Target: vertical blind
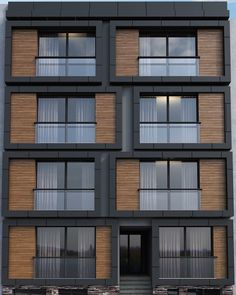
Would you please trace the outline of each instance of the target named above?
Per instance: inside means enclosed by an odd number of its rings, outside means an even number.
[[[140,210],[198,210],[199,208],[198,174],[198,167],[197,162],[169,161],[158,161],[154,162],[140,162]]]
[[[182,278],[186,277],[191,278],[209,278],[213,276],[213,265],[211,255],[211,228],[209,227],[169,227],[160,227],[159,232],[159,242],[160,266],[161,277],[166,278]]]
[[[37,143],[95,143],[96,132],[95,121],[95,98],[70,98],[66,99],[60,98],[39,98],[38,103],[38,113],[37,136]]]
[[[41,227],[37,229],[37,250],[36,271],[37,277],[42,278],[93,278],[95,275],[95,227],[70,227],[66,228],[62,227]]]

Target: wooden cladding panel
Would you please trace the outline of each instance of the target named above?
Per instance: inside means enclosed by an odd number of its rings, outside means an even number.
[[[118,29],[116,32],[116,75],[119,76],[137,76],[138,74],[138,67],[139,45],[139,32],[138,30],[130,29]]]
[[[226,210],[226,175],[225,177],[226,172],[225,161],[222,159],[201,159],[200,162],[200,184],[201,190],[201,210]]]
[[[35,160],[15,159],[11,160],[10,159],[9,176],[9,210],[33,210],[34,205],[33,194],[33,190],[36,186],[36,165]]]
[[[30,279],[34,278],[34,268],[33,257],[36,256],[36,235],[34,227],[10,227],[9,236],[9,270],[8,275],[9,279]]]
[[[36,94],[32,93],[13,93],[11,96],[11,116],[10,139],[10,143],[35,143],[35,127],[34,123],[37,121],[37,99]]]
[[[199,65],[199,71],[200,76],[221,76],[224,74],[223,55],[223,31],[219,29],[200,29],[197,34],[198,36],[198,56],[200,56]]]
[[[133,210],[139,210],[139,193],[138,188],[139,190],[140,173],[139,160],[133,159],[117,159],[116,176],[116,206],[118,211]]]
[[[225,143],[224,128],[224,97],[223,93],[200,93],[199,96],[199,121],[201,122],[200,129],[200,143]]]
[[[96,143],[115,143],[116,141],[116,97],[114,93],[97,93],[96,96],[96,123],[97,121],[96,130]]]
[[[38,54],[38,35],[37,30],[27,30],[23,29],[23,30],[18,29],[13,31],[12,36],[12,76],[35,76],[36,72],[36,62],[35,58]]]
[[[214,255],[215,256],[217,257],[215,261],[214,270],[214,277],[217,279],[227,278],[227,250],[226,227],[220,226],[215,226],[213,229]]]
[[[96,227],[96,278],[99,279],[106,279],[111,278],[112,258],[112,231],[111,227],[105,226],[100,226]]]

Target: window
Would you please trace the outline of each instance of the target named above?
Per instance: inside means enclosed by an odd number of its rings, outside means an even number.
[[[197,111],[197,98],[192,96],[149,96],[140,98],[140,143],[199,143],[199,127]]]
[[[168,295],[179,295],[178,289],[168,289]]]
[[[40,76],[95,76],[96,69],[95,44],[95,37],[94,33],[86,32],[78,32],[76,33],[41,33],[39,37],[39,56],[37,59],[37,75]]]
[[[44,289],[17,289],[14,291],[14,295],[40,295],[38,294],[42,295],[46,295],[46,290]]]
[[[160,265],[160,278],[214,278],[214,259],[212,255],[212,246],[211,242],[212,238],[211,227],[159,227],[159,243]]]
[[[37,230],[37,246],[36,269],[36,278],[95,278],[95,227],[39,227]]]
[[[198,162],[170,161],[157,161],[155,162],[140,162],[140,210],[199,210],[200,206],[200,199],[198,177]]]
[[[220,289],[211,289],[207,288],[209,289],[188,289],[188,293],[186,294],[191,295],[221,295],[221,293]]]
[[[35,191],[35,210],[94,210],[95,205],[94,202],[95,172],[95,167],[94,162],[37,162],[37,188]]]
[[[175,35],[163,36],[150,33],[141,33],[139,39],[139,46],[140,50],[139,55],[139,72],[140,76],[198,76],[198,60],[196,54],[196,39],[194,35],[184,35],[186,36]]]
[[[95,105],[95,98],[88,97],[80,98],[38,98],[38,121],[36,125],[36,142],[39,143],[95,143],[96,138]]]

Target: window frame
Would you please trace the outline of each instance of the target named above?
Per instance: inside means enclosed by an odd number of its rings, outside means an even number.
[[[200,58],[198,55],[198,43],[197,32],[193,31],[188,32],[184,33],[179,33],[172,31],[162,33],[162,32],[143,31],[139,31],[139,54],[138,59],[143,58],[189,58]],[[177,37],[175,38],[182,37],[190,37],[195,39],[195,55],[189,56],[173,56],[169,55],[169,38],[171,38],[172,37]],[[144,38],[147,37],[157,37],[165,38],[166,48],[166,55],[160,56],[154,56],[156,55],[149,56],[141,55],[140,48],[140,38]]]
[[[90,278],[92,279],[96,279],[96,226],[36,226],[35,229],[36,229],[35,233],[36,237],[36,256],[32,257],[35,262],[39,259],[43,258],[48,259],[46,258],[52,259],[50,258],[61,259],[65,259],[63,260],[70,259],[74,259],[87,258],[94,259],[94,277]],[[93,256],[84,257],[82,256],[71,256],[67,255],[67,232],[68,228],[92,228],[93,230],[94,247]],[[48,257],[43,256],[39,256],[38,229],[40,228],[62,228],[64,232],[64,247],[63,251],[60,251],[64,254],[63,255],[57,256],[46,256]],[[65,274],[66,272],[66,264],[64,262],[63,268]],[[71,279],[64,276],[63,277],[59,277],[56,279]],[[46,278],[49,279],[54,279],[53,277],[51,278]],[[87,278],[79,278],[82,279],[82,280]]]
[[[85,95],[83,96],[47,96],[41,97],[43,96],[37,96],[37,113],[36,122],[33,123],[35,124],[42,123],[51,124],[49,123],[58,124],[97,124],[96,119],[96,100],[95,95]],[[72,121],[68,120],[68,107],[69,103],[68,103],[70,99],[90,99],[94,101],[95,108],[94,111],[94,121]],[[42,99],[63,99],[64,101],[64,115],[65,121],[54,121],[56,122],[50,121],[39,121],[39,101]]]
[[[159,234],[160,232],[160,228],[183,228],[183,244],[184,250],[182,254],[182,251],[180,253],[180,257],[178,258],[187,258],[191,257],[190,255],[186,255],[188,251],[187,250],[187,228],[209,228],[210,230],[211,251],[211,255],[209,256],[193,256],[196,258],[202,258],[215,257],[214,254],[214,242],[213,231],[213,227],[211,226],[160,226],[159,229]],[[160,251],[159,252],[159,258],[175,258],[171,256],[161,256]],[[160,235],[159,238],[160,240]],[[184,256],[183,254],[184,253]]]
[[[37,98],[37,107],[36,120],[34,123],[35,127],[39,125],[58,124],[58,125],[83,124],[83,125],[90,124],[94,124],[95,130],[95,142],[93,143],[81,142],[76,142],[76,143],[68,141],[68,134],[66,126],[65,129],[65,139],[63,143],[55,142],[57,143],[45,143],[48,144],[96,144],[96,127],[97,123],[96,112],[96,99],[95,94],[89,94],[91,95],[86,94],[88,95],[80,95],[72,96],[74,95],[69,96],[65,96],[61,95],[52,96],[44,95],[46,96],[38,95]],[[39,102],[41,99],[45,99],[46,101],[47,97],[49,99],[63,99],[64,101],[64,116],[65,120],[64,121],[58,120],[60,121],[39,121]],[[69,116],[69,100],[72,99],[86,99],[93,100],[94,106],[94,121],[74,121],[68,120]],[[37,141],[37,137],[35,133],[35,141]]]
[[[199,120],[199,99],[198,95],[193,94],[189,95],[174,95],[176,94],[170,95],[160,95],[162,94],[156,95],[154,93],[153,97],[152,95],[140,95],[139,100],[139,125],[142,124],[157,124],[155,123],[162,124],[201,124],[201,122]],[[183,98],[191,98],[195,99],[195,104],[196,108],[195,111],[196,117],[196,121],[171,121],[169,120],[170,116],[170,97],[176,97],[174,96],[178,97],[181,96],[181,100]],[[155,99],[160,96],[165,96],[166,98],[166,121],[141,121],[140,117],[141,105],[140,103],[141,99],[149,98],[154,99]]]
[[[180,162],[195,163],[197,164],[197,187],[195,188],[171,188],[170,185],[170,164],[171,162],[175,162],[177,161],[167,160],[156,160],[158,161],[153,160],[149,159],[151,160],[142,159],[139,163],[140,176],[139,183],[140,185],[139,190],[161,190],[201,190],[200,185],[200,165],[198,160],[176,160]],[[167,187],[165,188],[157,188],[159,187],[153,188],[142,188],[141,185],[141,163],[147,163],[164,162],[162,161],[167,162]]]
[[[38,163],[63,163],[64,165],[64,188],[60,189],[55,188],[42,188],[43,191],[44,190],[51,190],[49,189],[56,190],[91,190],[95,191],[96,175],[95,161],[91,160],[81,161],[83,160],[75,161],[72,160],[68,161],[62,161],[59,159],[56,161],[49,161],[41,160],[36,162],[36,186],[35,190],[40,190],[41,188],[38,188],[38,176],[37,178],[38,172]],[[72,189],[68,188],[67,181],[68,171],[67,167],[68,163],[93,163],[94,165],[94,187],[92,188],[74,188]]]
[[[61,58],[65,59],[70,58],[95,58],[96,60],[96,32],[97,31],[85,29],[87,30],[69,31],[67,30],[55,31],[51,30],[47,32],[48,31],[39,31],[38,36],[38,54],[37,58],[56,58],[60,59]],[[95,56],[69,56],[69,34],[72,33],[83,33],[92,34],[95,41],[95,46],[94,48]],[[39,53],[40,47],[40,38],[43,37],[43,34],[47,35],[54,34],[61,34],[59,33],[66,34],[66,38],[65,36],[66,42],[65,41],[66,48],[65,55],[63,56],[46,56],[40,55],[40,51]]]

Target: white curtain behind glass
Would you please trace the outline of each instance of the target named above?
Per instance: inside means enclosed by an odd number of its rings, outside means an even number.
[[[38,269],[39,277],[46,278],[60,278],[61,266],[62,263],[60,258],[56,259],[56,258],[52,259],[51,257],[61,257],[61,249],[65,248],[62,244],[62,240],[63,240],[61,236],[62,232],[62,228],[53,227],[53,228],[48,227],[46,228],[38,228],[37,234],[38,254],[39,257],[47,257],[45,258],[39,259],[38,264]]]
[[[181,261],[180,257],[184,248],[184,229],[181,227],[160,227],[159,232],[159,242],[160,264],[160,272],[162,278],[177,278],[181,276]]]
[[[184,122],[183,125],[179,124],[172,124],[170,131],[170,142],[175,143],[197,143],[198,139],[198,132],[196,123],[192,125],[188,124],[184,124],[186,122],[196,122],[196,99],[192,98],[174,96],[169,97],[170,111],[170,122]]]
[[[95,122],[95,101],[94,99],[86,98],[80,98],[78,99],[72,99],[68,100],[71,101],[75,107],[76,119],[77,122]],[[83,143],[95,143],[95,125],[90,123],[91,124],[77,124],[72,128],[75,128],[75,132],[68,133],[71,135],[70,142]]]
[[[191,258],[188,261],[188,268],[190,276],[194,277],[207,278],[212,277],[213,273],[213,261],[207,257],[211,257],[211,229],[208,227],[204,227],[200,228],[196,227],[192,227],[190,228],[186,228],[186,245],[188,254]]]
[[[43,190],[40,190],[36,191],[36,198],[35,203],[36,201],[35,207],[36,205],[37,210],[55,210],[59,209],[58,207],[59,199],[59,195],[60,193],[56,190],[46,190],[49,189],[57,189],[58,187],[58,177],[57,173],[58,171],[58,167],[57,163],[47,163],[43,162],[45,163],[38,163],[37,168],[37,188]]]
[[[199,191],[197,190],[198,186],[198,168],[196,162],[192,162],[170,161],[170,188],[171,186],[170,209],[173,210],[199,210]]]
[[[140,40],[139,44],[140,48],[140,56],[143,57],[147,56],[147,57],[151,56],[151,42],[152,38],[148,37],[140,37],[139,40]],[[140,73],[139,72],[140,76],[151,76],[151,65],[152,59],[148,58],[144,58],[146,59],[141,59],[141,64],[139,69]]]
[[[59,37],[40,37],[39,42],[39,56],[46,57],[54,57],[59,56]],[[56,58],[47,58],[43,59],[39,59],[38,75],[43,76],[59,76],[59,62],[60,60]]]
[[[63,137],[64,131],[63,133],[64,126],[56,123],[57,121],[58,123],[59,115],[59,106],[60,100],[52,98],[47,98],[43,99],[43,98],[38,100],[38,122],[55,122],[55,124],[38,124],[37,141],[39,143],[54,143],[63,142]]]
[[[167,142],[167,124],[155,124],[158,122],[165,122],[167,118],[166,117],[167,97],[157,97],[153,98],[140,98],[140,121],[145,123],[140,123],[140,143],[163,143]],[[144,122],[153,122],[154,123],[147,123]]]
[[[140,210],[168,210],[168,202],[167,179],[167,161],[157,161],[155,162],[144,162],[140,163],[140,184],[141,188],[140,193]]]
[[[78,230],[78,256],[80,257],[78,265],[78,273],[80,277],[87,278],[91,278],[95,276],[95,258],[94,260],[95,254],[95,241],[94,236],[95,238],[95,233],[94,228],[86,227],[79,227]]]

